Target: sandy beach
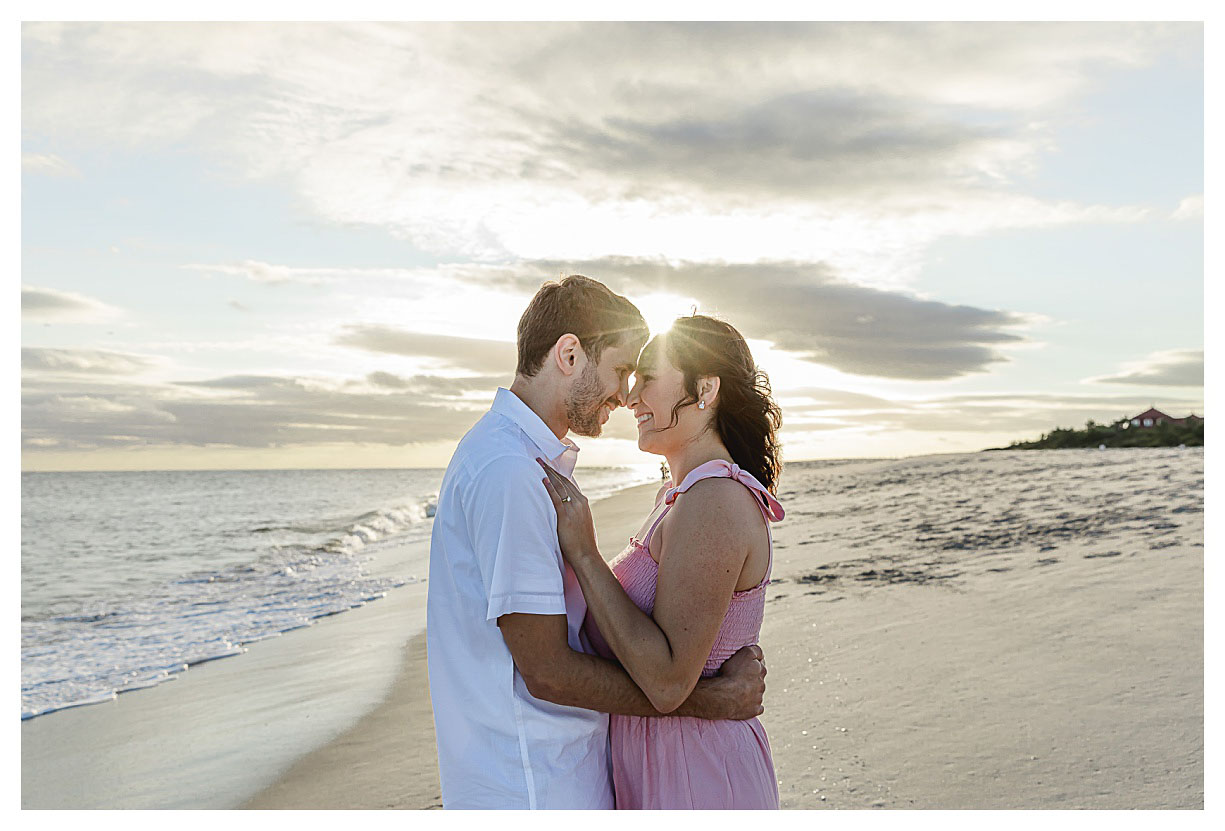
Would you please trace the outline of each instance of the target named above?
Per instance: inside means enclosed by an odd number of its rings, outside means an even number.
[[[1196,449],[960,453],[956,454],[787,468],[779,496],[789,514],[776,528],[776,557],[762,640],[770,672],[763,721],[772,742],[783,808],[1202,808],[1203,802],[1203,450]],[[247,788],[229,787],[213,807],[284,808],[439,808],[439,793],[422,637],[406,637],[423,596],[422,586],[411,586],[354,612],[252,648],[250,654],[194,669],[176,683],[23,723],[23,807],[66,806],[70,780],[100,776],[79,760],[105,758],[110,769],[133,763],[137,753],[120,737],[129,730],[176,747],[208,712],[228,729],[253,729],[254,722],[225,724],[223,694],[253,679],[285,694],[304,656],[336,647],[328,638],[381,644],[359,659],[364,672],[382,671],[383,683],[361,685],[367,692],[287,761],[243,769]],[[617,553],[651,507],[656,487],[643,485],[596,503],[597,531],[606,557]],[[300,724],[344,698],[345,679],[334,676],[288,697]]]
[[[1203,808],[1203,454],[1198,450],[1016,452],[926,457],[822,473],[817,487],[784,500],[797,522],[780,533],[779,563],[762,639],[772,670],[764,720],[775,749],[783,808],[1145,808]]]

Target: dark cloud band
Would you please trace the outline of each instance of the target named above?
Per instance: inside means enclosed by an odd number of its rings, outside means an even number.
[[[699,299],[703,309],[726,319],[747,337],[766,340],[805,359],[852,374],[910,380],[942,380],[988,370],[991,364],[1008,360],[997,348],[1027,342],[1013,330],[1031,323],[1024,314],[921,299],[905,293],[862,286],[839,279],[829,267],[820,263],[768,262],[751,264],[699,263],[612,257],[585,261],[537,261],[506,269],[499,278],[526,293],[534,292],[540,283],[562,273],[581,273],[604,282],[620,294],[672,293]],[[472,273],[473,280],[499,279],[486,270]]]

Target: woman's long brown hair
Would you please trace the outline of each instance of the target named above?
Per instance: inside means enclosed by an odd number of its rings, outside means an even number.
[[[697,402],[697,382],[700,377],[719,376],[720,384],[715,411],[714,426],[736,465],[750,473],[771,492],[775,494],[782,464],[777,432],[782,422],[781,411],[772,398],[768,375],[756,367],[747,344],[738,331],[728,323],[708,316],[695,314],[677,319],[668,333],[650,341],[639,362],[647,365],[662,342],[667,359],[683,373],[687,397],[673,407],[670,427],[677,423],[679,408]]]

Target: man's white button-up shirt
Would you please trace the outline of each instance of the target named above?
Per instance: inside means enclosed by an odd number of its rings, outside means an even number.
[[[492,407],[460,441],[441,484],[431,539],[427,621],[428,664],[444,808],[613,808],[607,714],[555,704],[531,697],[496,623],[506,613],[566,614],[570,647],[592,653],[580,629],[587,608],[576,578],[562,558],[557,539],[555,510],[544,486],[537,455],[567,477],[573,473],[578,447],[559,440],[537,414],[508,389],[498,388]]]

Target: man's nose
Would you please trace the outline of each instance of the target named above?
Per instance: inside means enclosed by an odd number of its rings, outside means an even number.
[[[630,391],[628,377],[620,382],[616,396],[617,401],[620,406],[627,406]]]

